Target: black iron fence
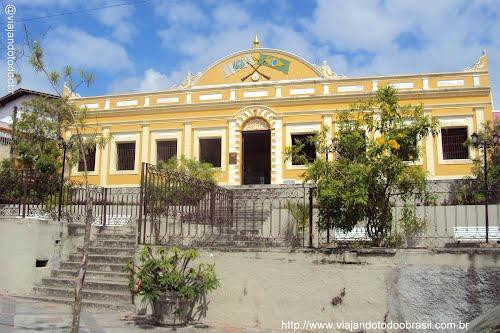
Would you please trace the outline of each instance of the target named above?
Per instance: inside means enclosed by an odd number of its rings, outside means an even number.
[[[366,232],[366,221],[359,222],[350,232],[338,229],[318,230],[319,210],[314,195],[314,187],[307,185],[250,185],[225,188],[173,171],[160,170],[150,164],[143,164],[141,186],[136,188],[108,188],[91,186],[88,194],[91,200],[93,221],[95,225],[112,226],[137,223],[138,244],[176,244],[197,246],[316,247],[360,246],[373,244]],[[392,204],[392,223],[385,240],[385,246],[421,247],[440,247],[452,244],[485,241],[487,236],[490,242],[500,242],[500,187],[493,183],[486,193],[482,188],[482,184],[474,180],[458,182],[429,182],[429,189],[435,198],[426,202],[416,202],[404,203],[396,197]],[[62,187],[54,178],[39,177],[23,172],[8,176],[6,181],[0,183],[0,216],[42,217],[71,222],[84,222],[86,214],[86,190],[81,184],[67,183]]]
[[[62,187],[58,177],[49,177],[22,171],[10,171],[9,175],[3,177],[0,186],[0,216],[10,216],[46,218],[62,221],[77,223],[85,221],[87,192],[84,185],[72,182],[65,182]],[[135,222],[139,215],[139,188],[108,188],[90,185],[88,193],[92,208],[93,223],[97,225],[121,225]]]
[[[195,178],[174,170],[161,170],[153,165],[143,163],[141,177],[140,204],[140,213],[138,225],[138,243],[143,244],[165,244],[179,242],[185,239],[192,240],[215,234],[223,235],[226,231],[231,229],[233,222],[233,192],[212,183]]]

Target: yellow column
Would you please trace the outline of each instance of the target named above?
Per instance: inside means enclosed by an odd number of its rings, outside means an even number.
[[[185,124],[184,122],[184,154],[185,158],[192,158],[192,143],[191,145],[192,137],[192,126],[190,122],[186,122]]]
[[[331,144],[332,140],[332,133],[333,127],[332,116],[330,115],[324,115],[323,118],[323,125],[327,127],[328,129],[326,136],[327,144]],[[333,153],[329,153],[328,155],[328,159],[329,161],[333,160]]]
[[[149,124],[143,124],[142,127],[141,148],[141,162],[145,163],[149,163],[149,151],[150,133],[150,129]]]
[[[102,133],[104,138],[108,140],[104,146],[102,147],[101,151],[100,176],[100,186],[106,186],[107,184],[107,179],[109,164],[109,151],[111,143],[109,127],[105,126],[107,127],[103,127],[103,129]]]

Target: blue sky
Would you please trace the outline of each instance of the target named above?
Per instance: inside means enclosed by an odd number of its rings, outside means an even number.
[[[56,67],[66,64],[89,70],[95,74],[95,84],[89,89],[82,89],[79,93],[86,95],[126,92],[164,90],[182,81],[188,71],[195,72],[201,71],[219,58],[236,51],[250,47],[253,36],[257,33],[263,47],[277,48],[295,53],[314,63],[326,60],[335,72],[352,77],[360,76],[433,72],[459,71],[477,61],[483,48],[488,51],[494,98],[500,93],[500,1],[419,0],[411,1],[391,0],[369,1],[318,0],[314,1],[258,0],[231,1],[219,0],[178,1],[174,0],[111,0],[107,1],[45,0],[12,0],[2,1],[2,8],[9,3],[16,5],[16,39],[19,44],[23,37],[23,25],[27,26],[32,35],[42,41],[52,66]],[[48,90],[44,77],[35,74],[22,58],[18,69],[24,79],[20,86]],[[45,16],[124,3],[136,4],[48,18],[28,20]],[[6,75],[5,54],[1,55],[2,78]],[[6,85],[2,84],[0,90],[2,96],[6,91]],[[5,25],[5,17],[2,9],[2,21]],[[1,39],[5,44],[5,33]]]

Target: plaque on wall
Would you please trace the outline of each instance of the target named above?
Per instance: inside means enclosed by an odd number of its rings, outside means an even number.
[[[236,165],[237,163],[237,153],[235,152],[230,152],[229,155],[229,164],[232,165]]]

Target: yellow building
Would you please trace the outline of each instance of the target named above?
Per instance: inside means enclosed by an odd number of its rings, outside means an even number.
[[[398,89],[398,95],[401,103],[423,104],[426,112],[439,120],[441,127],[438,136],[421,141],[422,155],[418,163],[429,173],[429,179],[454,179],[469,175],[475,152],[461,144],[486,121],[492,119],[492,102],[487,57],[485,52],[474,65],[456,72],[350,78],[334,73],[326,63],[314,65],[296,55],[280,50],[260,48],[256,39],[253,48],[228,55],[210,66],[202,73],[188,76],[182,84],[165,91],[82,97],[74,97],[74,101],[79,107],[88,109],[88,125],[96,125],[103,135],[112,137],[104,148],[97,148],[95,155],[90,157],[90,182],[104,186],[139,186],[141,162],[154,163],[172,156],[193,158],[210,162],[217,168],[217,176],[220,184],[229,185],[260,183],[281,184],[301,182],[300,176],[305,167],[285,159],[284,152],[294,141],[314,132],[323,124],[335,131],[336,117],[340,111],[349,109],[351,104],[374,96],[378,89],[389,84]],[[71,171],[72,178],[78,180],[83,175],[76,164]]]

